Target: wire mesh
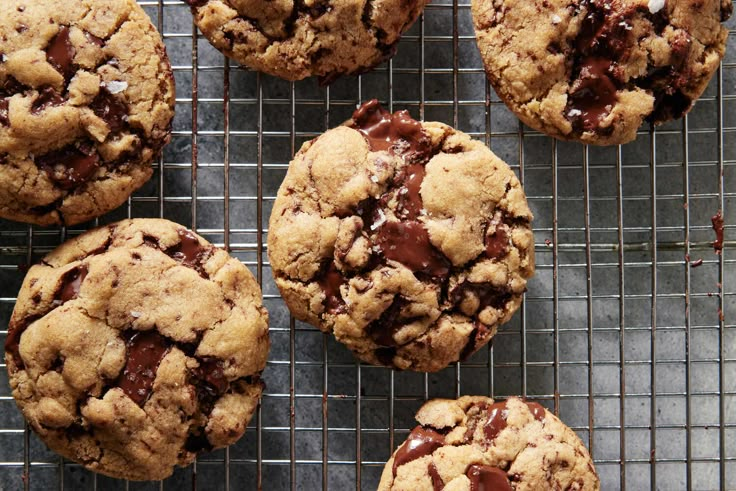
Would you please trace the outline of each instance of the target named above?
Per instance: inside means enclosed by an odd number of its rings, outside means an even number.
[[[468,394],[521,395],[540,401],[570,425],[590,448],[605,489],[736,489],[736,347],[733,237],[736,197],[736,42],[730,37],[728,53],[709,88],[687,117],[656,129],[643,127],[637,140],[623,147],[597,148],[554,141],[521,125],[488,87],[475,46],[468,0],[435,0],[401,43],[397,57],[372,72],[321,88],[313,80],[289,83],[233,66],[198,34],[185,3],[171,0],[139,0],[164,36],[175,73],[178,94],[172,141],[156,164],[154,177],[120,209],[92,223],[67,229],[47,229],[0,221],[0,329],[5,329],[26,267],[65,239],[96,225],[127,217],[164,217],[191,227],[244,262],[261,283],[271,319],[272,350],[264,376],[268,388],[245,437],[233,447],[208,454],[162,483],[128,483],[98,476],[51,453],[27,428],[12,399],[5,370],[0,370],[0,489],[207,489],[375,489],[385,461],[414,425],[413,414],[427,398]],[[406,108],[422,119],[444,121],[484,141],[520,175],[535,215],[537,271],[518,315],[496,335],[493,346],[462,363],[435,374],[402,373],[357,363],[346,349],[318,331],[291,318],[272,280],[265,248],[270,209],[291,157],[301,144],[348,118],[358,101],[378,97],[392,110]],[[722,209],[726,224],[726,247],[721,255],[713,254],[710,216]]]

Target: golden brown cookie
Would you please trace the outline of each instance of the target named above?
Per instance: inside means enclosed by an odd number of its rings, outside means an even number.
[[[142,9],[132,0],[105,1],[101,0],[1,0],[0,5],[0,182],[0,217],[44,225],[80,223],[105,213],[119,206],[152,175],[150,163],[168,141],[174,106],[174,84],[171,70],[161,38]]]
[[[575,433],[555,416],[537,403],[524,401],[514,397],[498,402],[486,397],[465,396],[457,400],[432,400],[422,406],[415,417],[421,426],[416,426],[385,466],[378,489],[382,491],[394,490],[475,491],[481,490],[508,491],[560,490],[595,491],[600,490],[600,483],[588,451]]]
[[[645,120],[657,124],[683,116],[703,92],[724,55],[728,31],[721,23],[730,17],[733,6],[730,0],[472,0],[472,10],[478,44],[489,79],[499,96],[525,124],[557,138],[598,145],[621,144],[635,139],[637,130]]]
[[[63,244],[30,269],[18,297],[5,346],[5,357],[14,398],[32,428],[51,449],[91,470],[115,477],[139,480],[163,479],[172,473],[175,465],[188,465],[199,452],[232,444],[242,436],[264,389],[259,376],[265,366],[269,347],[268,316],[262,305],[260,288],[246,266],[184,227],[165,220],[139,219],[124,221],[92,230]]]
[[[294,158],[274,204],[268,236],[268,250],[275,281],[293,315],[331,333],[365,362],[418,371],[436,371],[473,353],[490,341],[499,325],[509,320],[520,304],[527,280],[534,272],[532,217],[522,187],[511,169],[480,142],[442,123],[414,121],[406,110],[390,114],[373,99],[357,110],[351,121],[305,144]]]
[[[196,24],[214,46],[228,56],[248,67],[289,80],[299,80],[311,76],[319,76],[322,83],[329,83],[339,76],[362,73],[393,56],[401,35],[414,23],[428,0],[185,0],[192,8]]]

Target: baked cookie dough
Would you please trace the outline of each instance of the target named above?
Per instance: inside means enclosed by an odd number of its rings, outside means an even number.
[[[61,224],[72,225],[94,218],[117,207],[150,178],[152,171],[150,164],[168,141],[174,108],[174,84],[171,70],[161,38],[142,9],[132,0],[1,0],[0,5],[0,188],[0,217],[43,225]]]
[[[273,206],[268,237],[268,250],[275,281],[294,316],[332,334],[368,363],[419,371],[436,371],[471,354],[489,342],[499,325],[509,320],[520,304],[527,280],[534,272],[532,216],[521,186],[513,171],[480,142],[442,123],[414,121],[406,110],[390,114],[374,100],[361,105],[350,121],[303,145],[291,163]]]
[[[202,32],[217,49],[238,62],[253,69],[289,80],[298,80],[317,75],[323,84],[328,84],[340,76],[362,73],[392,57],[402,34],[412,25],[424,8],[427,0],[235,0],[184,0],[191,6],[195,21]]]
[[[526,124],[553,137],[597,145],[621,144],[634,140],[643,121],[659,124],[683,116],[707,87],[725,52],[728,30],[721,23],[729,18],[734,7],[730,0],[472,0],[472,10],[478,45],[490,82],[502,100]]]
[[[51,449],[93,471],[115,477],[137,480],[163,479],[172,473],[175,465],[188,465],[199,452],[232,444],[242,436],[264,389],[260,377],[269,351],[268,316],[262,305],[260,288],[247,268],[240,262],[183,227],[165,220],[136,218],[95,229],[61,245],[29,270],[17,299],[4,348],[12,394],[31,427]]]
[[[413,429],[404,443],[398,448],[385,466],[379,486],[379,491],[428,489],[452,491],[485,490],[503,491],[560,490],[590,491],[600,489],[600,483],[588,451],[575,433],[555,416],[537,403],[524,401],[514,397],[498,403],[487,397],[464,396],[457,400],[433,400],[423,404],[415,418],[421,424]]]

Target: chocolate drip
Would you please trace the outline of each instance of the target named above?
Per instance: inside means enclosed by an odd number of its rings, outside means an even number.
[[[434,491],[443,491],[445,484],[443,480],[439,474],[437,469],[434,463],[430,462],[428,469],[428,473],[431,479],[433,488]]]
[[[90,180],[100,165],[99,157],[92,145],[84,144],[78,147],[73,145],[68,146],[59,150],[37,157],[36,162],[59,187],[65,190],[69,190],[77,187]]]
[[[50,87],[45,87],[39,94],[32,104],[31,109],[31,114],[37,115],[49,107],[62,105],[65,100],[56,90]]]
[[[170,348],[170,342],[165,338],[155,331],[130,331],[124,334],[129,338],[126,344],[127,350],[127,358],[126,365],[117,383],[124,393],[139,406],[143,407],[152,390],[158,368],[160,363]]]
[[[79,293],[82,283],[86,277],[88,270],[87,265],[81,265],[68,271],[63,275],[61,285],[55,296],[54,303],[58,305],[62,304],[77,297]]]
[[[720,255],[722,253],[724,241],[724,222],[721,210],[718,211],[716,215],[712,216],[711,220],[713,229],[716,235],[716,238],[713,243],[713,246],[715,253]]]
[[[431,244],[427,230],[422,223],[415,221],[400,222],[388,221],[380,227],[375,238],[375,243],[382,251],[385,258],[399,262],[420,276],[443,280],[449,275],[451,264],[447,258]]]
[[[421,123],[413,119],[407,111],[398,111],[393,114],[382,108],[378,100],[373,99],[360,106],[353,114],[353,127],[362,133],[368,142],[372,151],[387,151],[411,161],[426,161],[431,151],[431,146],[429,138],[422,128]]]
[[[106,89],[102,88],[89,106],[92,111],[107,124],[111,132],[115,133],[121,130],[127,120],[128,114],[128,106],[119,98],[109,93]]]
[[[396,476],[398,467],[412,461],[432,453],[438,448],[445,444],[445,439],[443,435],[430,428],[425,428],[421,426],[417,426],[412,431],[405,442],[397,451],[394,457],[393,468],[393,475]]]
[[[347,281],[340,271],[336,267],[334,261],[329,263],[317,281],[325,294],[325,298],[323,304],[328,313],[337,314],[346,312],[346,306],[341,294],[340,289],[342,285],[347,283]]]
[[[46,50],[47,56],[47,61],[59,71],[63,75],[66,80],[70,80],[74,73],[74,67],[73,60],[75,55],[75,51],[69,37],[69,27],[62,26],[55,37],[51,40]]]
[[[471,485],[470,487],[471,491],[513,491],[507,475],[504,471],[496,467],[476,464],[472,464],[467,468],[466,475],[470,481]]]
[[[210,451],[214,448],[206,436],[204,428],[198,428],[195,432],[189,435],[185,443],[185,450],[192,453],[198,453]]]

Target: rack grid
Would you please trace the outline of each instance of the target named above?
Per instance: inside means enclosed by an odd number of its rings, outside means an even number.
[[[129,483],[98,476],[49,452],[24,424],[11,396],[4,364],[0,369],[0,489],[260,489],[375,489],[385,462],[413,426],[413,414],[426,399],[470,394],[521,395],[541,402],[568,423],[590,448],[605,489],[736,489],[736,306],[734,238],[736,222],[736,20],[730,19],[729,51],[706,92],[686,118],[655,128],[642,128],[636,141],[623,147],[597,148],[556,141],[522,126],[489,88],[474,42],[469,0],[435,0],[402,40],[395,58],[366,75],[340,79],[325,89],[312,80],[289,83],[240,68],[213,49],[194,28],[187,4],[173,0],[138,0],[163,34],[174,69],[178,96],[172,141],[156,164],[154,177],[120,209],[80,227],[48,229],[0,221],[0,341],[4,341],[8,322],[25,268],[64,240],[96,225],[128,217],[164,217],[191,227],[244,262],[261,283],[271,320],[272,350],[264,377],[268,389],[244,438],[234,446],[208,454],[162,483]],[[304,142],[347,119],[359,101],[377,97],[392,110],[408,108],[415,117],[446,122],[482,140],[515,169],[525,187],[534,218],[537,269],[519,313],[498,333],[493,346],[437,374],[404,373],[357,363],[348,351],[328,336],[291,318],[272,280],[266,250],[269,211],[291,156]],[[715,255],[710,217],[721,209],[726,223],[724,253]]]

